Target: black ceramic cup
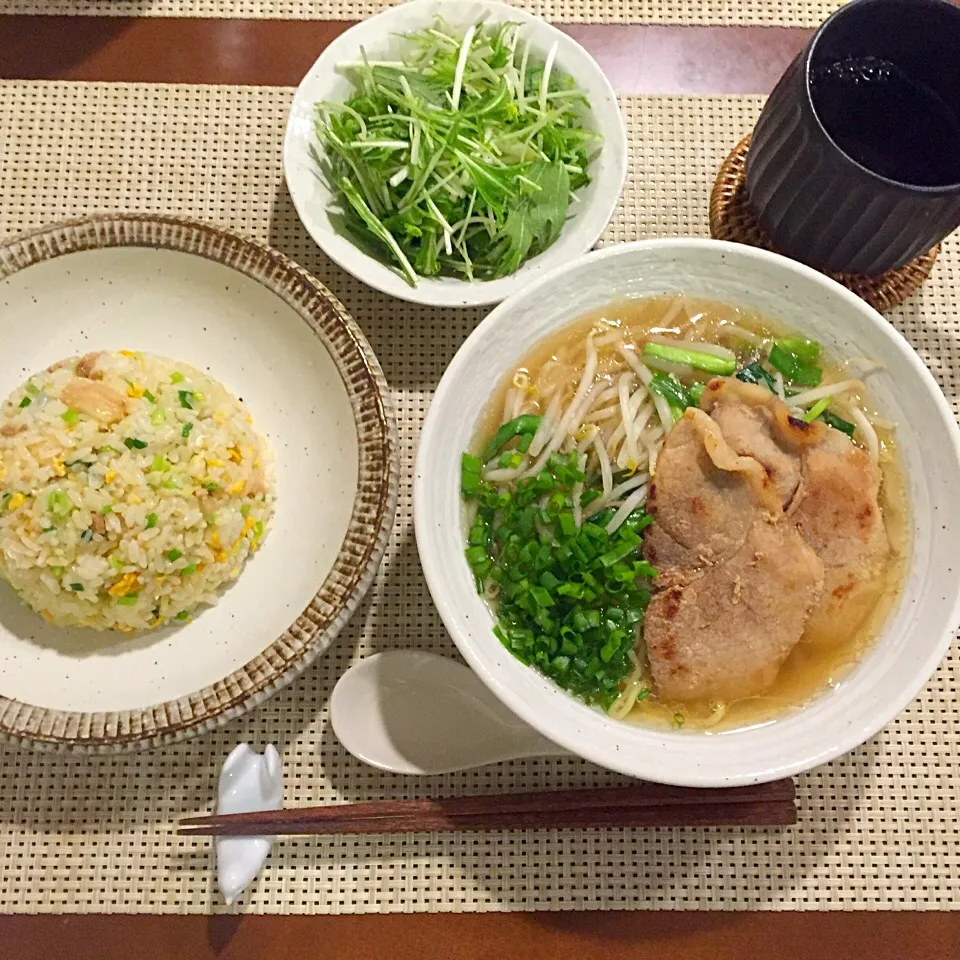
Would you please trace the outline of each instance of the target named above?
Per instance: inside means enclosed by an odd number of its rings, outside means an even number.
[[[747,160],[746,192],[754,212],[776,247],[783,253],[821,269],[872,276],[900,266],[928,250],[960,225],[960,8],[945,0],[853,0],[825,21],[775,87],[754,130]]]

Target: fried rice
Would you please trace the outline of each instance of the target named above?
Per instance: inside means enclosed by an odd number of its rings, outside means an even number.
[[[245,561],[262,543],[274,504],[273,460],[265,440],[255,429],[241,401],[211,377],[183,363],[138,352],[97,352],[58,363],[16,389],[0,407],[0,572],[27,605],[55,624],[133,632],[191,618],[199,606],[216,602],[218,589],[238,576]]]

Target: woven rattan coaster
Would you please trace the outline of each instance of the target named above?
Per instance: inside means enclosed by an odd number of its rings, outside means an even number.
[[[776,248],[763,230],[748,203],[744,187],[750,135],[746,135],[736,146],[723,162],[711,193],[709,215],[711,235],[716,239],[740,242],[777,252]],[[901,267],[876,276],[871,276],[823,271],[881,311],[888,310],[900,304],[913,294],[929,276],[940,249],[939,245]]]

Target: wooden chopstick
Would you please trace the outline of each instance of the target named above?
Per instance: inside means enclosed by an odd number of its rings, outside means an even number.
[[[788,825],[796,822],[794,781],[783,780],[749,787],[709,789],[678,788],[646,783],[624,787],[473,796],[456,798],[367,802],[229,815],[210,815],[181,819],[178,832],[190,835],[220,835],[365,834],[467,830],[620,826],[629,827],[735,825]]]

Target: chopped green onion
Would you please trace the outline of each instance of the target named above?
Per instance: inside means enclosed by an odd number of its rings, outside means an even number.
[[[47,510],[58,520],[65,520],[72,513],[74,506],[68,495],[62,491],[55,489],[48,494],[46,502]]]
[[[171,549],[165,553],[165,556],[168,561],[173,562],[180,558],[182,556],[182,552],[177,549]]]
[[[615,548],[600,556],[600,562],[605,567],[609,567],[623,559],[630,554],[638,551],[641,544],[641,538],[636,535],[629,539],[622,540],[618,542]]]
[[[144,390],[143,397],[147,400],[152,404],[156,404],[156,397],[152,393],[152,392],[148,390]]]
[[[131,450],[138,449],[143,449],[147,447],[147,443],[137,438],[126,438],[123,442],[126,447]]]
[[[479,458],[468,453],[463,453],[461,457],[461,490],[464,495],[475,492],[481,485],[481,474],[482,462]]]
[[[184,438],[188,438],[193,428],[193,423],[186,423],[183,427],[180,435]]]
[[[112,554],[108,557],[108,561],[115,570],[120,571],[125,564],[116,554]]]
[[[811,423],[819,418],[826,410],[829,406],[831,401],[829,397],[825,397],[818,401],[806,411],[803,418],[805,422]]]
[[[149,513],[146,519],[146,524],[145,529],[151,529],[157,526],[158,516],[156,513]]]
[[[784,349],[779,342],[770,347],[769,362],[784,376],[785,380],[791,383],[807,387],[817,387],[822,380],[822,369],[805,361],[798,356]]]
[[[26,385],[24,389],[29,394],[33,396],[39,395],[40,389],[30,380]]]
[[[125,596],[117,598],[117,604],[124,606],[135,606],[139,599],[139,594],[129,594]]]
[[[257,540],[258,539],[262,538],[264,530],[264,525],[262,521],[256,521],[253,528],[254,536]]]
[[[164,479],[161,483],[161,487],[165,489],[182,489],[183,483],[179,476],[174,475]]]
[[[188,576],[196,573],[197,568],[196,564],[190,564],[181,569],[181,575]]]
[[[81,533],[80,538],[81,542],[91,542],[93,538],[93,533],[92,529],[88,528]],[[56,528],[49,528],[43,532],[50,532],[48,531]]]
[[[179,400],[181,407],[188,409],[194,409],[193,405],[194,393],[190,390],[180,390],[178,392]]]
[[[241,505],[240,512],[242,517],[246,518],[251,510],[251,504],[247,503]]]
[[[698,406],[701,398],[706,388],[705,384],[696,381],[689,389],[691,405]]]
[[[80,460],[73,460],[65,463],[66,468],[73,468],[79,466],[83,467],[88,468],[92,466],[92,462]]]
[[[154,456],[150,469],[151,472],[163,472],[169,469],[170,465],[166,458],[159,454]]]
[[[210,481],[202,484],[202,488],[210,492],[214,492],[220,489],[220,485],[218,483]]]
[[[32,402],[31,398],[28,396],[24,396],[19,404],[19,408],[23,409],[30,406]]]
[[[165,422],[166,418],[166,411],[160,406],[155,406],[155,408],[151,411],[150,418],[151,425],[158,426]]]
[[[178,372],[174,372],[171,376],[170,380],[173,385],[184,381],[184,377],[183,373]]]
[[[70,407],[68,407],[60,416],[63,421],[68,424],[72,424],[76,423],[80,415],[78,411]]]
[[[822,415],[822,420],[831,427],[838,430],[851,438],[855,435],[856,425],[840,417],[827,409]]]
[[[82,592],[84,589],[83,585],[79,583],[70,583],[69,588],[73,591],[78,592]]]
[[[486,562],[486,552],[482,546],[471,546],[466,551],[466,557],[471,566],[476,566],[477,564]]]
[[[703,353],[684,348],[679,348],[655,342],[646,342],[642,354],[674,363],[685,364],[701,370],[719,375],[726,376],[733,374],[736,369],[736,361],[734,357],[723,357],[709,353]]]
[[[175,615],[175,619],[182,621],[188,620],[190,615],[188,610],[184,610],[179,612]]]
[[[572,537],[576,535],[578,529],[573,514],[565,512],[558,517],[558,522],[561,534],[565,537]]]
[[[613,511],[602,511],[578,524],[572,510],[574,489],[587,485],[581,496],[581,506],[603,494],[597,478],[588,479],[579,471],[576,454],[553,455],[539,476],[520,480],[511,492],[502,492],[485,483],[470,484],[469,477],[479,477],[480,459],[467,454],[462,460],[461,479],[468,478],[464,498],[476,504],[476,514],[469,531],[465,556],[481,593],[491,584],[498,586],[495,635],[514,656],[537,669],[576,696],[606,708],[618,697],[621,684],[632,668],[631,653],[636,642],[636,633],[650,598],[648,583],[655,571],[640,556],[641,532],[651,520],[639,509],[612,535],[605,530]]]
[[[113,512],[114,508],[112,505],[108,504],[100,508],[100,514],[105,516]]]
[[[489,462],[512,438],[525,434],[535,435],[541,421],[541,416],[528,414],[519,416],[501,425],[495,433],[485,448],[480,459],[484,462]]]

